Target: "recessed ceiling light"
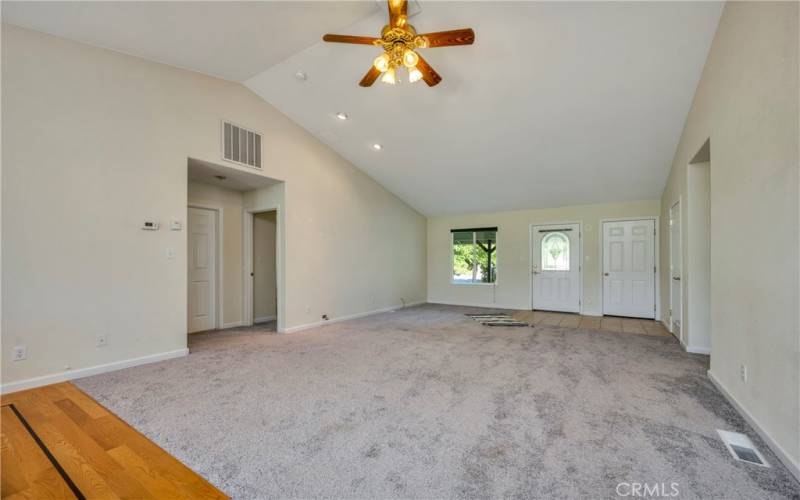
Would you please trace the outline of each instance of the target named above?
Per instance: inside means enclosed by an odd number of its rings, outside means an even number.
[[[377,151],[380,151],[382,149],[382,145],[378,143],[376,143],[372,145],[372,148]]]
[[[336,115],[336,117],[340,120],[346,120],[348,119],[348,115],[346,113],[342,112],[338,112]]]
[[[297,71],[295,74],[295,78],[300,81],[304,81],[307,80],[308,77],[306,73],[302,71]]]

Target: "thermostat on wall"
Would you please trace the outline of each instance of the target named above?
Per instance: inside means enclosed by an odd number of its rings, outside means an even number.
[[[159,228],[159,223],[154,221],[145,221],[141,227],[141,229],[146,230],[158,230]]]

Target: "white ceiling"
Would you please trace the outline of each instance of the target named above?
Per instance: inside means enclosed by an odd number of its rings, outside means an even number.
[[[188,177],[189,180],[221,187],[237,191],[245,192],[279,183],[280,181],[263,176],[259,173],[251,172],[243,169],[250,167],[234,168],[229,166],[221,165],[193,158],[189,158],[187,163]]]
[[[418,210],[428,215],[531,208],[660,198],[677,144],[722,8],[722,4],[686,2],[652,3],[422,2],[422,12],[410,20],[421,32],[471,27],[477,32],[474,46],[421,50],[425,58],[443,76],[443,83],[431,89],[421,82],[391,87],[378,82],[370,89],[356,85],[378,52],[374,47],[318,43],[249,80],[245,84]],[[375,34],[384,21],[377,15],[343,31],[348,34]],[[303,83],[292,78],[297,69],[310,75]],[[337,110],[350,114],[346,123],[333,118]],[[376,141],[385,147],[378,153],[369,148]]]
[[[471,27],[477,32],[474,46],[421,50],[444,81],[432,89],[420,82],[389,87],[379,82],[367,90],[356,85],[378,53],[375,47],[321,43],[324,32],[375,35],[387,21],[374,2],[232,2],[30,3],[2,2],[3,21],[242,82],[407,202],[427,215],[546,207],[657,198],[661,195],[677,144],[723,5],[716,2],[425,2],[410,21],[422,32]],[[347,112],[351,119],[342,122],[334,117],[337,111]],[[299,69],[310,77],[302,83],[293,77]],[[370,148],[376,141],[385,146],[379,153]]]
[[[345,1],[272,1],[266,2],[214,1],[77,1],[2,1],[2,21],[71,39],[234,81],[242,81],[285,59],[291,55],[319,41],[322,33],[339,29],[380,10],[374,1],[351,2]]]

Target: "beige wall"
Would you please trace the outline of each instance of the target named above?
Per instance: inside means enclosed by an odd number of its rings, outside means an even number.
[[[601,315],[601,278],[600,253],[601,219],[659,215],[659,201],[652,201],[594,205],[441,217],[428,218],[428,302],[522,309],[531,309],[530,270],[530,225],[565,222],[583,222],[583,280],[582,309],[585,314]],[[477,285],[455,285],[451,283],[451,228],[498,226],[497,276],[497,286]]]
[[[253,305],[254,319],[257,321],[276,318],[277,313],[276,249],[276,241],[277,221],[275,212],[264,212],[255,214],[253,220]]]
[[[76,370],[166,353],[182,353],[186,347],[186,232],[167,229],[169,220],[186,221],[188,157],[220,164],[220,120],[224,118],[264,133],[264,175],[286,182],[281,193],[284,255],[285,327],[295,327],[318,320],[320,313],[341,317],[425,298],[425,218],[318,141],[243,86],[148,61],[3,24],[2,43],[2,242],[2,382],[6,391],[11,383],[47,375],[66,377]],[[11,362],[13,345],[28,345],[28,360]],[[163,223],[160,231],[141,231],[140,224],[149,217]],[[95,336],[107,334],[108,346],[95,348]]]
[[[679,197],[688,197],[687,166],[706,140],[710,138],[710,229],[711,375],[756,424],[797,472],[800,449],[800,276],[799,144],[798,59],[798,3],[729,2],[725,8],[682,134],[662,202],[662,227],[670,206]],[[662,240],[662,271],[668,268],[666,240]],[[740,365],[747,365],[748,381],[740,380]],[[662,299],[666,299],[666,280],[662,278]]]
[[[243,280],[242,265],[242,240],[243,196],[241,192],[198,182],[188,182],[188,205],[193,206],[221,209],[222,216],[221,253],[221,271],[219,287],[222,297],[222,319],[221,323],[223,327],[238,326],[242,320]]]

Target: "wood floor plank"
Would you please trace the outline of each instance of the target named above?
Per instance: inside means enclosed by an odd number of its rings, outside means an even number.
[[[128,447],[123,445],[109,450],[109,454],[123,466],[128,473],[134,477],[156,498],[190,498],[182,492],[172,481],[169,477],[159,473],[152,467],[141,457]]]
[[[2,404],[8,404],[12,402],[47,449],[64,474],[82,494],[89,498],[206,498],[223,499],[228,497],[69,382],[2,396]],[[37,460],[15,460],[16,441],[28,433],[23,425],[7,427],[6,422],[14,422],[3,413],[3,479],[0,494],[3,498],[75,498],[68,484],[35,442],[32,443],[43,455]],[[15,437],[6,439],[6,429]],[[24,463],[21,468],[14,464]]]

